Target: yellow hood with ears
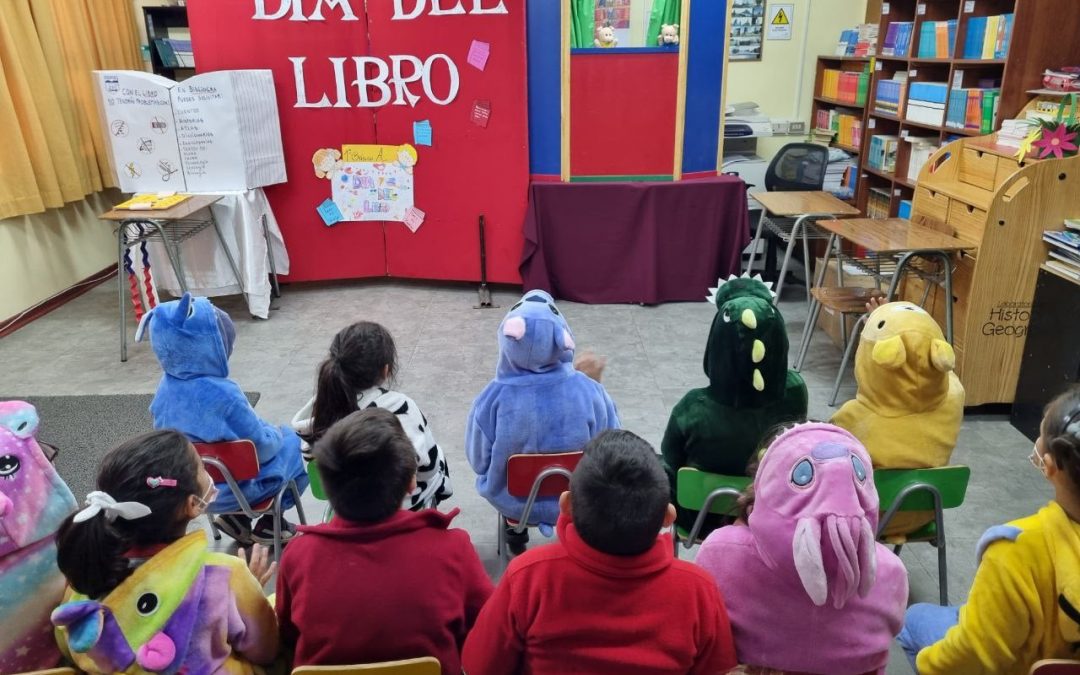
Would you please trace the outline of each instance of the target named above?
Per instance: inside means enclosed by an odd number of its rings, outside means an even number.
[[[964,399],[963,387],[955,373],[955,354],[935,320],[919,306],[906,302],[896,302],[883,305],[870,314],[861,335],[855,368],[858,389],[855,399],[844,404],[832,419],[833,423],[849,430],[866,446],[876,466],[886,468],[915,468],[940,466],[948,463],[962,423]]]

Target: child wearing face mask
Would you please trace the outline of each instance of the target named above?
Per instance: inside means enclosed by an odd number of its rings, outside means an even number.
[[[152,672],[205,672],[253,673],[276,658],[278,647],[277,623],[273,609],[261,590],[276,568],[266,565],[266,550],[259,546],[253,551],[251,569],[242,558],[211,552],[202,529],[185,535],[189,522],[203,513],[216,496],[216,489],[190,442],[179,432],[164,429],[139,436],[117,446],[101,460],[95,490],[87,496],[85,508],[67,518],[60,527],[57,542],[57,563],[70,585],[65,602],[51,614],[60,648],[85,673]]]
[[[979,564],[966,604],[958,608],[917,603],[908,609],[904,627],[898,638],[917,673],[928,675],[940,673],[994,673],[1004,675],[1025,675],[1038,659],[1075,658],[1075,645],[1080,642],[1080,386],[1074,386],[1047,405],[1035,447],[1029,459],[1053,487],[1054,499],[1033,515],[988,529],[978,543]]]

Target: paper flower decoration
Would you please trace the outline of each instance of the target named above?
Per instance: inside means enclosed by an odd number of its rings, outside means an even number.
[[[1040,149],[1039,159],[1043,159],[1053,155],[1056,159],[1061,159],[1068,155],[1076,154],[1078,147],[1073,141],[1077,138],[1078,132],[1069,132],[1069,127],[1064,124],[1058,124],[1052,127],[1048,125],[1043,127],[1040,139],[1034,142],[1032,146]]]
[[[1023,161],[1032,151],[1033,145],[1036,140],[1038,140],[1042,132],[1040,128],[1036,128],[1027,135],[1021,142],[1018,150],[1016,154],[1016,159],[1019,161]]]

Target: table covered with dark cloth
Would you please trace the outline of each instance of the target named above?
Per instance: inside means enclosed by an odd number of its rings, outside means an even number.
[[[532,183],[524,226],[524,249],[520,270],[525,288],[545,289],[556,298],[585,303],[658,303],[674,301],[703,301],[718,278],[740,273],[741,253],[750,241],[745,183],[734,175],[674,182]]]

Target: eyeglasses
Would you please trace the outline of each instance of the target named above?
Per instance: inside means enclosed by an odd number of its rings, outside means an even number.
[[[1033,451],[1028,458],[1032,465],[1039,470],[1043,472],[1045,465],[1045,460],[1038,450],[1037,445],[1033,447]]]

